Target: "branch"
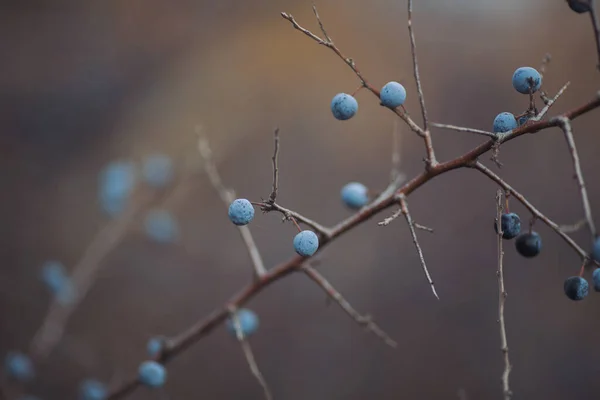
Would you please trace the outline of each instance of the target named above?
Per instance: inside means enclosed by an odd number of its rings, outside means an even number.
[[[274,153],[272,157],[273,171],[273,188],[268,200],[269,203],[273,204],[276,200],[278,188],[278,163],[279,141],[279,128],[276,128],[274,132]]]
[[[537,116],[532,117],[529,121],[540,121],[546,114],[552,106],[564,92],[568,87],[570,84],[570,80],[563,85],[563,86],[557,93],[554,98],[548,100],[545,104],[544,108],[539,112]]]
[[[429,128],[428,125],[428,120],[427,113],[424,101],[424,97],[420,77],[417,58],[415,37],[412,25],[412,14],[413,2],[412,0],[408,0],[408,26],[410,41],[412,58],[414,75],[415,80],[417,88],[419,101],[422,114],[424,130],[427,132]]]
[[[239,318],[236,313],[236,308],[231,307],[229,311],[232,319],[237,338],[241,345],[245,356],[251,371],[263,389],[264,391],[265,397],[267,400],[271,400],[272,396],[268,386],[257,364],[255,359],[250,345],[244,335]]]
[[[569,118],[559,117],[556,120],[564,134],[571,154],[576,176],[581,194],[585,218],[593,241],[596,237],[596,229],[592,215],[588,196],[580,164],[579,158],[574,139]]]
[[[321,234],[322,237],[329,239],[331,236],[331,229],[327,228],[312,220],[296,212],[283,207],[276,203],[272,203],[266,202],[251,203],[260,207],[262,211],[266,213],[274,211],[280,212],[284,216],[284,220],[295,220],[304,224],[310,227],[317,232]]]
[[[422,250],[418,241],[415,229],[414,223],[408,209],[408,205],[405,196],[400,196],[401,211],[405,218],[407,222],[411,233],[412,239],[418,253],[423,270],[430,285],[433,293],[439,301],[439,297],[437,293],[432,279],[427,268],[424,258]]]
[[[372,320],[370,316],[363,316],[357,312],[345,298],[316,270],[307,264],[305,264],[300,268],[304,273],[320,287],[324,290],[331,299],[337,302],[344,311],[360,325],[372,332],[381,339],[388,345],[394,348],[397,348],[397,343],[392,339],[380,328]]]
[[[584,218],[571,225],[561,225],[559,229],[565,233],[573,233],[578,231],[583,227],[587,225],[587,220]]]
[[[590,11],[589,11],[594,32],[594,36],[596,45],[596,49],[598,57],[598,61],[597,68],[600,69],[600,24],[598,20],[597,12],[596,7],[595,0],[589,0],[590,6]]]
[[[501,348],[503,355],[505,367],[502,376],[502,383],[504,398],[506,400],[510,400],[512,396],[509,384],[509,375],[512,368],[510,364],[504,315],[504,308],[507,295],[504,283],[503,260],[504,251],[502,247],[503,243],[501,221],[501,217],[503,212],[502,199],[502,192],[499,188],[496,195],[497,207],[497,212],[496,225],[498,228],[497,238],[498,248],[498,268],[497,273],[499,290],[498,321],[500,326]]]
[[[494,133],[486,131],[471,128],[463,127],[456,126],[452,125],[436,123],[431,123],[432,126],[439,128],[452,130],[456,131],[461,132],[473,133],[489,137],[495,139],[497,135]]]
[[[212,157],[212,153],[208,141],[198,128],[197,130],[198,140],[198,150],[204,162],[204,169],[209,178],[210,182],[221,198],[224,204],[228,207],[235,198],[235,194],[224,186]],[[251,258],[255,277],[259,278],[266,273],[266,269],[264,263],[248,226],[244,225],[238,227],[239,232]]]

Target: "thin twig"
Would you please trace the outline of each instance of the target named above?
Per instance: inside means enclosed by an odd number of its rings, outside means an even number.
[[[563,85],[563,86],[552,99],[549,99],[543,109],[539,112],[537,116],[532,117],[529,121],[540,121],[546,114],[552,106],[564,92],[568,87],[570,84],[570,80]]]
[[[423,121],[423,127],[425,131],[428,131],[428,122],[427,111],[425,105],[424,98],[420,76],[419,72],[417,56],[416,51],[416,43],[412,23],[413,0],[408,0],[408,26],[410,41],[414,76],[416,83],[418,94],[419,101],[421,109]]]
[[[423,230],[430,233],[434,233],[434,229],[417,223],[414,223],[414,227],[417,229]]]
[[[423,270],[430,285],[433,293],[439,301],[439,297],[437,293],[432,279],[427,268],[424,258],[422,250],[418,241],[415,229],[415,225],[408,209],[408,205],[405,196],[400,196],[401,211],[405,218],[409,226],[413,242],[416,248]]]
[[[212,157],[212,153],[208,141],[199,128],[196,131],[198,138],[198,149],[200,156],[204,162],[204,169],[212,185],[221,198],[224,204],[228,207],[235,198],[233,191],[225,187],[222,181]],[[248,226],[238,226],[239,232],[251,258],[255,278],[259,278],[267,273],[264,263]]]
[[[313,2],[312,9],[313,7],[313,12],[317,20],[321,31],[326,39],[329,43],[333,44],[333,42],[329,35],[327,33],[318,13],[318,11],[315,4]]]
[[[394,348],[397,348],[397,343],[392,339],[380,328],[372,320],[371,316],[364,316],[358,313],[344,297],[316,270],[307,264],[305,264],[300,268],[305,274],[327,293],[330,298],[338,303],[343,310],[361,326],[372,332],[381,339],[388,345]]]
[[[252,203],[260,207],[262,211],[266,213],[275,211],[280,213],[284,216],[284,220],[290,220],[294,219],[298,222],[303,223],[313,229],[324,237],[329,238],[331,235],[331,229],[328,228],[300,214],[296,212],[283,207],[276,203],[262,202]]]
[[[598,61],[597,68],[600,69],[600,24],[598,20],[597,10],[596,7],[595,0],[589,0],[590,4],[590,14],[594,35],[596,46]]]
[[[269,203],[274,203],[276,199],[277,195],[278,187],[278,163],[279,141],[279,128],[276,128],[274,132],[274,153],[272,157],[273,171],[273,184],[272,191],[269,197]]]
[[[377,224],[380,226],[386,226],[396,219],[401,215],[402,215],[402,210],[400,207],[397,211],[392,214],[392,216],[386,218],[382,221]]]
[[[436,123],[432,122],[431,125],[438,128],[446,129],[461,132],[473,133],[485,136],[492,138],[496,138],[498,136],[494,133],[490,132],[471,128],[455,126],[453,125]]]
[[[559,117],[557,119],[559,126],[565,135],[572,159],[576,176],[580,190],[585,218],[593,241],[596,237],[596,229],[592,215],[591,209],[585,183],[575,142],[572,131],[572,129],[569,118]]]
[[[229,311],[232,319],[237,338],[240,343],[249,366],[251,371],[263,389],[266,400],[271,400],[272,396],[269,387],[256,362],[252,349],[243,332],[239,318],[236,313],[236,308],[231,307]]]
[[[560,230],[565,233],[573,233],[578,231],[582,228],[587,225],[587,220],[584,218],[571,225],[560,225]]]
[[[400,170],[401,156],[401,130],[397,119],[394,119],[393,125],[392,136],[392,154],[391,163],[392,165],[390,182],[394,182],[401,174]]]
[[[502,197],[502,190],[498,189],[496,197],[497,205],[497,211],[496,226],[498,227],[497,231],[498,255],[498,268],[497,273],[499,292],[498,315],[498,322],[500,327],[501,345],[501,350],[503,354],[504,364],[504,370],[502,376],[502,383],[504,398],[506,400],[510,400],[512,396],[512,392],[509,385],[509,377],[512,367],[509,360],[509,352],[507,340],[506,328],[504,314],[505,303],[507,295],[504,283],[503,258],[504,253],[502,247],[503,243],[501,217],[503,212]]]

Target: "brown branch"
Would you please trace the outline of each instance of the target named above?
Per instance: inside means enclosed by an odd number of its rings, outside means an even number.
[[[328,228],[296,212],[289,209],[283,207],[276,203],[262,202],[256,203],[251,203],[260,207],[262,211],[266,213],[275,211],[280,213],[284,216],[284,220],[295,220],[304,224],[310,227],[317,232],[323,237],[328,238],[331,236],[331,229]]]
[[[504,369],[501,380],[503,389],[504,399],[506,400],[510,400],[512,396],[512,392],[509,385],[509,377],[512,367],[510,363],[504,314],[505,303],[507,295],[504,283],[503,258],[504,252],[502,247],[503,243],[501,217],[503,213],[502,196],[502,190],[498,189],[496,197],[497,205],[497,212],[496,225],[498,228],[497,236],[498,250],[498,268],[497,273],[499,292],[498,315],[498,322],[500,327],[501,345],[501,350],[503,354],[504,364]]]
[[[358,313],[344,297],[316,270],[307,264],[305,264],[300,268],[307,276],[326,292],[329,297],[330,298],[338,303],[343,310],[345,312],[361,326],[362,326],[373,333],[384,341],[388,345],[394,348],[397,348],[397,343],[392,339],[376,324],[372,320],[370,316],[364,316]]]
[[[415,229],[415,225],[410,214],[405,196],[401,194],[400,199],[401,211],[403,215],[404,215],[410,230],[413,242],[417,251],[421,264],[422,268],[429,283],[432,291],[436,298],[439,300],[439,297],[436,291],[434,284],[426,265],[424,258],[423,253],[418,240]]]
[[[435,123],[431,123],[431,125],[438,128],[452,130],[460,132],[474,133],[477,134],[492,138],[496,138],[497,135],[495,133],[476,129],[466,127],[462,127],[446,124]]]
[[[400,208],[389,217],[386,218],[382,221],[377,224],[380,226],[386,226],[396,219],[401,215],[402,215],[402,209]]]
[[[233,191],[225,187],[222,181],[212,157],[212,153],[208,141],[198,128],[197,130],[198,140],[198,150],[200,155],[204,162],[204,169],[212,185],[219,195],[227,208],[235,199],[235,195]],[[266,269],[264,263],[248,226],[238,226],[238,230],[246,247],[252,262],[255,278],[259,278],[266,273]]]
[[[259,368],[254,356],[252,349],[243,332],[239,318],[236,313],[236,308],[232,306],[229,310],[236,336],[241,345],[243,351],[251,371],[263,389],[266,399],[271,400],[272,396],[267,383]]]
[[[600,24],[598,20],[597,12],[596,7],[595,0],[589,0],[590,10],[589,12],[592,24],[596,46],[598,61],[597,68],[600,69]]]
[[[429,130],[428,123],[427,111],[425,105],[424,98],[420,76],[419,72],[417,56],[416,51],[416,44],[414,32],[412,24],[412,18],[413,2],[412,0],[408,0],[408,28],[410,40],[414,76],[417,88],[418,95],[423,121],[423,128],[426,133]],[[433,156],[429,159],[433,162],[435,162],[435,157]]]
[[[570,80],[563,85],[563,86],[552,99],[547,100],[545,103],[545,107],[539,112],[537,116],[532,117],[529,121],[540,121],[546,114],[552,106],[570,85]]]
[[[572,129],[569,118],[559,117],[556,120],[564,134],[569,148],[576,176],[580,190],[585,218],[593,241],[596,237],[596,229],[592,215],[591,209],[585,183],[575,142],[572,131]]]
[[[275,202],[277,196],[278,186],[278,163],[279,141],[279,128],[276,128],[274,132],[274,153],[272,157],[273,171],[273,188],[268,200],[271,204]]]

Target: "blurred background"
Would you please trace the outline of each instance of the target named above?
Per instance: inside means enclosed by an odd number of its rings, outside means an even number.
[[[52,301],[39,276],[44,261],[60,260],[71,270],[100,230],[111,222],[98,204],[98,174],[108,162],[118,159],[138,160],[157,151],[172,156],[179,172],[198,166],[194,126],[201,125],[212,146],[222,179],[242,197],[257,201],[271,193],[272,130],[278,125],[281,138],[279,203],[329,226],[351,214],[340,202],[339,191],[349,181],[361,181],[375,191],[387,186],[390,170],[393,117],[367,90],[356,94],[361,109],[349,122],[335,121],[328,106],[336,92],[353,92],[360,82],[334,54],[293,29],[278,13],[285,10],[313,32],[319,31],[308,1],[165,0],[82,2],[64,0],[56,2],[28,1],[0,5],[0,355],[14,349],[26,352]],[[423,274],[406,225],[401,218],[386,228],[376,226],[392,209],[346,234],[324,250],[319,269],[360,312],[370,314],[400,344],[395,351],[359,327],[334,304],[327,307],[324,292],[299,273],[270,287],[247,304],[261,317],[260,331],[250,339],[256,358],[276,399],[500,399],[503,366],[497,321],[496,238],[493,229],[496,185],[473,170],[458,170],[438,178],[409,197],[415,221],[436,230],[418,234],[441,301],[435,300]],[[202,172],[180,184],[164,205],[178,220],[179,236],[175,243],[158,243],[145,236],[142,217],[136,218],[114,249],[102,260],[96,280],[66,326],[65,337],[37,367],[38,379],[25,390],[44,399],[74,399],[80,380],[91,377],[113,384],[132,376],[146,355],[146,341],[155,334],[175,335],[222,304],[252,278],[248,254],[221,201]],[[524,112],[529,100],[511,87],[512,72],[523,65],[538,67],[546,53],[553,55],[542,86],[551,97],[569,80],[571,85],[549,114],[560,113],[590,100],[600,86],[594,42],[588,16],[575,14],[561,1],[415,0],[414,21],[425,98],[431,120],[489,130],[494,117],[501,111]],[[536,259],[523,259],[507,241],[505,263],[507,292],[506,319],[512,371],[510,384],[518,399],[594,399],[600,388],[600,350],[596,336],[600,298],[595,292],[578,304],[563,295],[563,280],[579,271],[580,259],[558,236],[539,223],[534,227],[543,237],[543,251]],[[376,87],[396,79],[408,90],[407,108],[418,122],[419,108],[412,74],[405,1],[322,0],[316,4],[330,35]],[[558,224],[574,223],[584,215],[564,137],[557,128],[506,143],[499,154],[504,166],[499,172],[486,155],[482,159]],[[130,399],[263,399],[263,393],[248,368],[239,344],[220,327],[168,365],[169,379],[163,391],[138,390]],[[276,215],[258,213],[250,226],[267,265],[273,266],[292,257],[294,227]],[[597,126],[598,110],[577,119],[573,125],[593,209],[598,216],[600,196]],[[435,129],[433,136],[439,160],[449,160],[482,142],[481,136]],[[422,170],[422,140],[406,129],[402,131],[402,171],[410,178]],[[592,244],[586,228],[572,235],[586,250]],[[530,215],[513,200],[511,207],[526,224]]]

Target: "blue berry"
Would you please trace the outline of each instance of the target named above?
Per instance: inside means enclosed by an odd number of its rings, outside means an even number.
[[[356,113],[358,109],[358,104],[355,98],[349,94],[343,93],[339,93],[334,96],[331,103],[331,110],[335,118],[339,120],[347,120],[353,117]]]
[[[115,161],[108,164],[100,174],[99,183],[99,197],[102,208],[109,216],[114,216],[122,212],[127,205],[127,202],[135,186],[135,169],[133,163],[124,161]]]
[[[380,98],[381,104],[385,106],[393,109],[398,107],[404,103],[406,99],[406,91],[402,84],[392,81],[386,84],[381,90],[380,94]]]
[[[245,338],[253,334],[258,330],[259,324],[259,319],[257,315],[252,311],[248,309],[240,309],[236,311],[236,315],[239,321],[240,327]],[[226,328],[229,333],[235,337],[236,335],[235,327],[233,319],[230,317],[226,322]]]
[[[592,255],[592,259],[598,262],[600,262],[600,236],[596,238],[594,242],[591,257]]]
[[[360,183],[356,182],[352,182],[347,184],[342,188],[341,193],[341,197],[344,204],[350,208],[355,209],[359,209],[367,204],[369,200],[368,195],[368,191],[367,187]]]
[[[41,271],[42,280],[46,285],[52,293],[58,293],[62,288],[65,282],[68,278],[67,274],[66,269],[62,263],[58,261],[46,261],[42,266],[42,273]]]
[[[179,235],[177,223],[176,221],[170,212],[163,210],[153,210],[147,213],[145,221],[145,231],[150,238],[158,242],[166,243],[175,241]]]
[[[516,237],[520,233],[521,227],[520,219],[518,215],[514,213],[506,213],[501,215],[501,219],[502,237],[505,239],[512,239]],[[497,224],[495,221],[494,226],[496,233],[498,233]]]
[[[140,366],[138,370],[138,377],[141,383],[146,386],[154,388],[163,386],[166,380],[167,374],[166,370],[164,366],[154,361],[144,361]]]
[[[564,285],[564,289],[566,296],[570,299],[575,301],[579,301],[586,297],[589,292],[589,285],[587,281],[583,278],[578,276],[572,276],[565,280]]]
[[[496,116],[493,122],[493,133],[502,133],[507,132],[518,127],[517,121],[515,117],[512,113],[506,112],[502,112]]]
[[[165,343],[166,339],[164,337],[160,336],[158,337],[154,337],[149,340],[147,344],[147,352],[150,357],[155,358],[159,356],[163,351],[165,347]]]
[[[528,114],[526,115],[524,115],[519,118],[518,121],[519,126],[526,124],[526,122],[532,117]]]
[[[35,376],[33,364],[30,358],[26,355],[22,353],[13,351],[8,353],[5,359],[5,366],[6,372],[9,377],[18,381],[24,382],[31,381]]]
[[[158,188],[162,188],[168,185],[172,179],[174,174],[172,161],[170,157],[162,154],[155,154],[145,158],[142,168],[143,177],[145,182],[152,187]]]
[[[305,257],[312,256],[317,250],[319,245],[319,241],[317,235],[312,231],[308,230],[304,230],[296,235],[293,241],[294,247],[296,252],[300,255]]]
[[[591,10],[590,4],[590,0],[567,0],[568,6],[569,4],[570,9],[577,13],[581,13],[590,12]]]
[[[540,89],[542,82],[542,78],[538,71],[533,68],[529,67],[519,67],[514,73],[512,79],[512,85],[519,93],[526,94],[530,94],[530,86],[533,93]]]
[[[525,233],[518,236],[515,242],[516,250],[523,256],[529,258],[534,257],[540,253],[542,247],[542,243],[541,238],[539,234],[535,232]]]
[[[236,225],[241,226],[246,225],[253,220],[255,211],[253,205],[246,199],[236,199],[230,204],[228,212],[229,219]]]
[[[592,276],[592,278],[594,286],[595,291],[600,292],[600,268],[596,268],[593,273]]]
[[[83,381],[80,385],[79,390],[79,400],[105,400],[108,396],[108,391],[106,387],[102,382],[92,379],[88,379]]]

